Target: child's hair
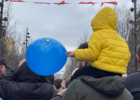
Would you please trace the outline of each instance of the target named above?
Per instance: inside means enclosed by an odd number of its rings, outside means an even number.
[[[79,49],[83,49],[88,48],[88,43],[86,41],[85,43],[81,43],[79,47],[77,48]]]

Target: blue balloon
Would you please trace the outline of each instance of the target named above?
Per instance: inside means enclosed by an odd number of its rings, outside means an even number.
[[[65,48],[61,43],[54,39],[50,38],[41,38],[37,40],[30,44],[27,50],[26,55],[26,61],[30,69],[34,72],[39,75],[46,76],[51,75],[56,73],[60,70],[62,69],[62,68],[65,64],[67,60],[67,52]]]

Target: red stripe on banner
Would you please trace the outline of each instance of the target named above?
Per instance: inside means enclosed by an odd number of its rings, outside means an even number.
[[[12,2],[24,2],[26,1],[20,0],[9,0]]]
[[[81,2],[78,4],[90,4],[94,5],[96,3],[92,2]]]
[[[67,2],[63,1],[59,3],[54,3],[52,4],[62,5],[67,4],[71,4],[69,3],[65,3]]]
[[[101,5],[102,7],[105,3],[110,4],[117,5],[119,3],[115,2],[102,2]]]
[[[41,2],[33,2],[31,3],[40,4],[49,4],[47,5],[51,4],[62,5],[66,4],[70,4],[72,3],[67,3],[64,1],[59,2],[61,3],[55,3]],[[103,6],[105,3],[110,4],[117,5],[119,3],[115,2],[101,2],[101,6]],[[93,5],[97,3],[92,2],[81,2],[78,4],[92,4]],[[29,1],[17,0],[9,0],[12,2],[27,2]]]
[[[39,4],[48,4],[49,5],[51,3],[43,2],[34,2],[32,3]]]

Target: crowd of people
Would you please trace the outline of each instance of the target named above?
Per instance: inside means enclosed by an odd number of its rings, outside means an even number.
[[[131,52],[130,54],[129,48],[125,40],[116,32],[117,24],[117,16],[114,10],[108,7],[105,7],[98,12],[91,22],[91,25],[94,32],[90,37],[89,43],[83,43],[74,51],[68,51],[68,57],[75,57],[77,60],[77,68],[73,71],[71,75],[63,79],[55,78],[54,75],[46,76],[42,76],[32,72],[28,66],[25,59],[21,60],[17,66],[11,69],[9,65],[7,65],[4,59],[0,57],[0,97],[4,100],[140,100],[140,75],[140,71],[127,76],[125,79],[121,76],[127,72],[127,67],[131,57]],[[137,62],[140,63],[140,44],[137,49]],[[8,67],[11,70],[7,73],[5,72]]]

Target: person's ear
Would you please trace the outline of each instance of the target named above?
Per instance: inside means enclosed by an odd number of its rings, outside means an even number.
[[[2,69],[3,65],[0,65],[0,72]]]
[[[136,54],[137,62],[140,63],[140,57],[137,55]]]
[[[80,61],[77,62],[77,67],[80,68],[82,67],[82,62]]]
[[[82,62],[82,67],[87,66],[87,62]]]

